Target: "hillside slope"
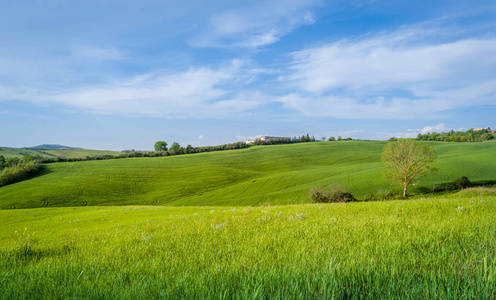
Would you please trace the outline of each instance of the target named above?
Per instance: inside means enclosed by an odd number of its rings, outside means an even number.
[[[353,141],[348,142],[326,142],[252,147],[245,149],[168,157],[127,159],[47,164],[44,174],[0,189],[0,208],[21,208],[51,206],[122,205],[237,205],[280,204],[307,202],[309,188],[335,183],[342,185],[361,199],[391,187],[382,177],[383,166],[379,159],[386,141]],[[448,182],[465,175],[472,181],[496,179],[496,162],[493,158],[496,151],[496,142],[456,144],[455,143],[430,143],[436,147],[438,158],[436,165],[440,170],[437,174],[425,177],[412,191],[422,187],[430,189],[434,185]]]
[[[48,157],[79,158],[83,158],[87,156],[110,155],[118,155],[122,153],[117,151],[99,150],[83,149],[75,148],[67,149],[69,148],[59,149],[46,149],[24,148],[15,149],[13,148],[0,148],[0,156],[4,156],[5,158],[14,157],[21,157],[24,155],[29,155],[33,156],[38,155],[42,157]]]

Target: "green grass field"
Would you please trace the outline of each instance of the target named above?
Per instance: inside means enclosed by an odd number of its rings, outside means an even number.
[[[337,183],[361,198],[391,187],[382,178],[381,151],[387,142],[351,141],[250,147],[246,149],[157,158],[136,158],[47,164],[42,175],[0,188],[0,277],[0,299],[34,298],[195,299],[493,299],[496,292],[496,188],[470,188],[451,195],[421,196],[405,200],[326,204],[307,204],[309,188]],[[431,143],[437,150],[439,172],[424,178],[412,189],[413,193],[466,176],[473,181],[492,181],[496,179],[495,142],[458,144]]]
[[[47,164],[41,176],[0,188],[0,209],[63,206],[125,205],[214,205],[242,206],[246,205],[308,203],[308,190],[313,187],[323,187],[333,183],[341,185],[360,199],[367,199],[372,193],[377,197],[380,190],[387,190],[392,187],[382,177],[383,165],[379,159],[386,142],[374,141],[353,141],[349,142],[328,142],[265,146],[256,146],[244,149],[168,157],[146,158],[133,158],[114,160],[75,162]],[[422,178],[419,184],[410,190],[416,194],[421,188],[432,190],[433,186],[449,182],[466,175],[471,181],[496,180],[496,142],[474,143],[446,143],[430,143],[435,146],[438,156],[437,166],[439,173]]]
[[[239,207],[170,207],[144,206],[45,208],[18,210],[0,210],[0,299],[41,298],[184,299],[313,299],[493,299],[496,292],[496,196],[482,196],[481,191],[473,190],[460,197],[456,195],[444,198],[337,204],[313,204],[280,206]]]
[[[29,155],[33,156],[38,155],[42,157],[52,157],[75,158],[83,158],[87,156],[91,157],[101,155],[118,155],[122,152],[114,151],[101,150],[81,149],[52,149],[42,150],[24,149],[20,149],[0,148],[0,156],[4,156],[5,158],[16,157],[21,157],[24,155]]]
[[[6,158],[15,157],[19,157],[19,158],[25,155],[29,155],[33,156],[38,155],[44,157],[49,157],[52,155],[48,155],[37,150],[23,149],[22,149],[1,148],[0,149],[0,156],[4,156]]]
[[[57,157],[72,158],[83,158],[87,156],[91,157],[95,156],[104,155],[111,155],[116,156],[121,154],[121,152],[115,151],[102,150],[80,149],[55,149],[53,150],[42,150],[43,152],[48,153],[52,155]]]

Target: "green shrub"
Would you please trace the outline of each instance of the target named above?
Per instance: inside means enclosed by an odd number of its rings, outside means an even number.
[[[474,186],[466,176],[457,179],[451,182],[441,185],[434,185],[432,189],[432,192],[436,192],[455,191],[469,188]]]
[[[310,199],[315,203],[326,203],[330,202],[331,197],[331,193],[328,191],[322,188],[312,188],[311,190],[310,188],[309,195]]]
[[[357,200],[351,193],[345,192],[342,186],[336,185],[334,184],[329,186],[330,191],[323,188],[314,188],[310,189],[309,194],[310,199],[315,203],[322,203],[345,202],[352,202]]]
[[[26,163],[19,163],[11,167],[7,167],[0,172],[0,187],[5,185],[14,183],[20,181],[36,174],[41,170],[39,163],[33,161]]]
[[[464,189],[468,188],[472,186],[472,184],[467,177],[464,176],[452,182],[449,186],[450,189],[453,190]]]

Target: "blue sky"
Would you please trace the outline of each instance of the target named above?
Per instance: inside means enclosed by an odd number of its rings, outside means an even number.
[[[151,149],[157,139],[196,146],[222,144],[264,135],[291,136],[309,133],[319,137],[340,136],[364,139],[386,139],[392,136],[411,137],[421,132],[496,126],[496,3],[492,1],[329,1],[296,0],[244,1],[163,1],[153,0],[131,1],[9,1],[0,1],[0,146],[21,147],[52,143],[96,149]]]

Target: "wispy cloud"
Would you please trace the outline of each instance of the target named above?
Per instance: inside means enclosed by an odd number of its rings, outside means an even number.
[[[181,118],[228,117],[234,114],[254,109],[264,104],[263,97],[254,92],[239,90],[231,90],[230,86],[243,80],[243,63],[236,60],[226,67],[217,69],[203,68],[192,68],[186,71],[172,73],[158,72],[147,73],[127,79],[110,83],[91,86],[85,86],[78,89],[52,93],[42,90],[37,90],[30,93],[18,91],[16,93],[0,87],[0,93],[4,93],[3,97],[16,94],[16,98],[44,104],[61,104],[95,113],[108,114],[139,115],[148,115],[166,118]]]
[[[199,34],[194,36],[190,41],[191,45],[203,47],[217,47],[232,46],[254,48],[274,43],[297,27],[309,25],[313,24],[315,21],[311,11],[320,1],[286,0],[267,1],[254,1],[242,9],[226,10],[215,14],[210,17],[204,31]]]
[[[278,98],[286,107],[294,109],[306,115],[330,116],[341,118],[389,119],[434,117],[445,111],[477,105],[495,105],[496,90],[496,39],[490,37],[465,39],[452,37],[450,41],[440,42],[432,42],[426,36],[444,31],[431,29],[424,31],[422,26],[414,26],[393,32],[365,36],[351,40],[344,40],[307,49],[291,54],[292,64],[288,75],[279,77],[279,81],[289,88],[295,87],[299,90]]]

